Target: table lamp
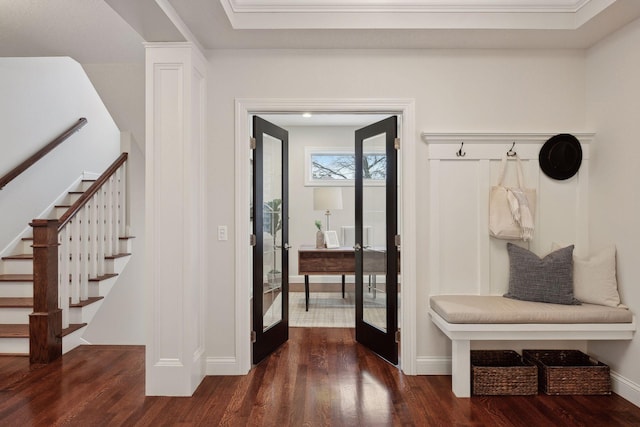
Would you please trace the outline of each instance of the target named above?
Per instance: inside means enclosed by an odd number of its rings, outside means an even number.
[[[314,190],[314,210],[325,210],[326,222],[326,231],[330,231],[329,218],[331,214],[330,209],[343,209],[342,196],[342,187],[316,187]]]

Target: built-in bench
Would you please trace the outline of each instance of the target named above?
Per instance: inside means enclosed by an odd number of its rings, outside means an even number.
[[[433,322],[452,342],[451,356],[452,362],[452,390],[457,397],[469,397],[471,392],[470,363],[471,341],[515,341],[538,340],[631,340],[636,329],[635,316],[625,308],[617,308],[591,304],[567,305],[522,301],[498,296],[476,295],[437,295],[430,298],[430,315]]]

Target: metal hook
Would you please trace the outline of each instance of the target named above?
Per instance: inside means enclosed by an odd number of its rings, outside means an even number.
[[[513,151],[513,150],[515,146],[515,141],[514,141],[511,148],[508,151],[506,156],[513,157],[517,155],[517,152]]]
[[[460,149],[456,152],[456,156],[459,157],[464,157],[466,154],[467,153],[462,151],[462,150],[464,143],[465,142],[461,142],[461,144]]]

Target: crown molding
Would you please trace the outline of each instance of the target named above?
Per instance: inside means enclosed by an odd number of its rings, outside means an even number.
[[[602,12],[618,0],[486,0],[481,1],[461,0],[407,0],[396,2],[376,0],[220,0],[223,7],[234,29],[542,29],[575,30]]]

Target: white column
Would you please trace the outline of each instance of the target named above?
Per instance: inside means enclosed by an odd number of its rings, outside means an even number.
[[[189,43],[151,43],[146,45],[146,288],[147,299],[146,395],[191,396],[205,375],[204,334],[204,304],[206,300],[205,276],[206,246],[204,172],[205,146],[206,61],[197,48]]]

